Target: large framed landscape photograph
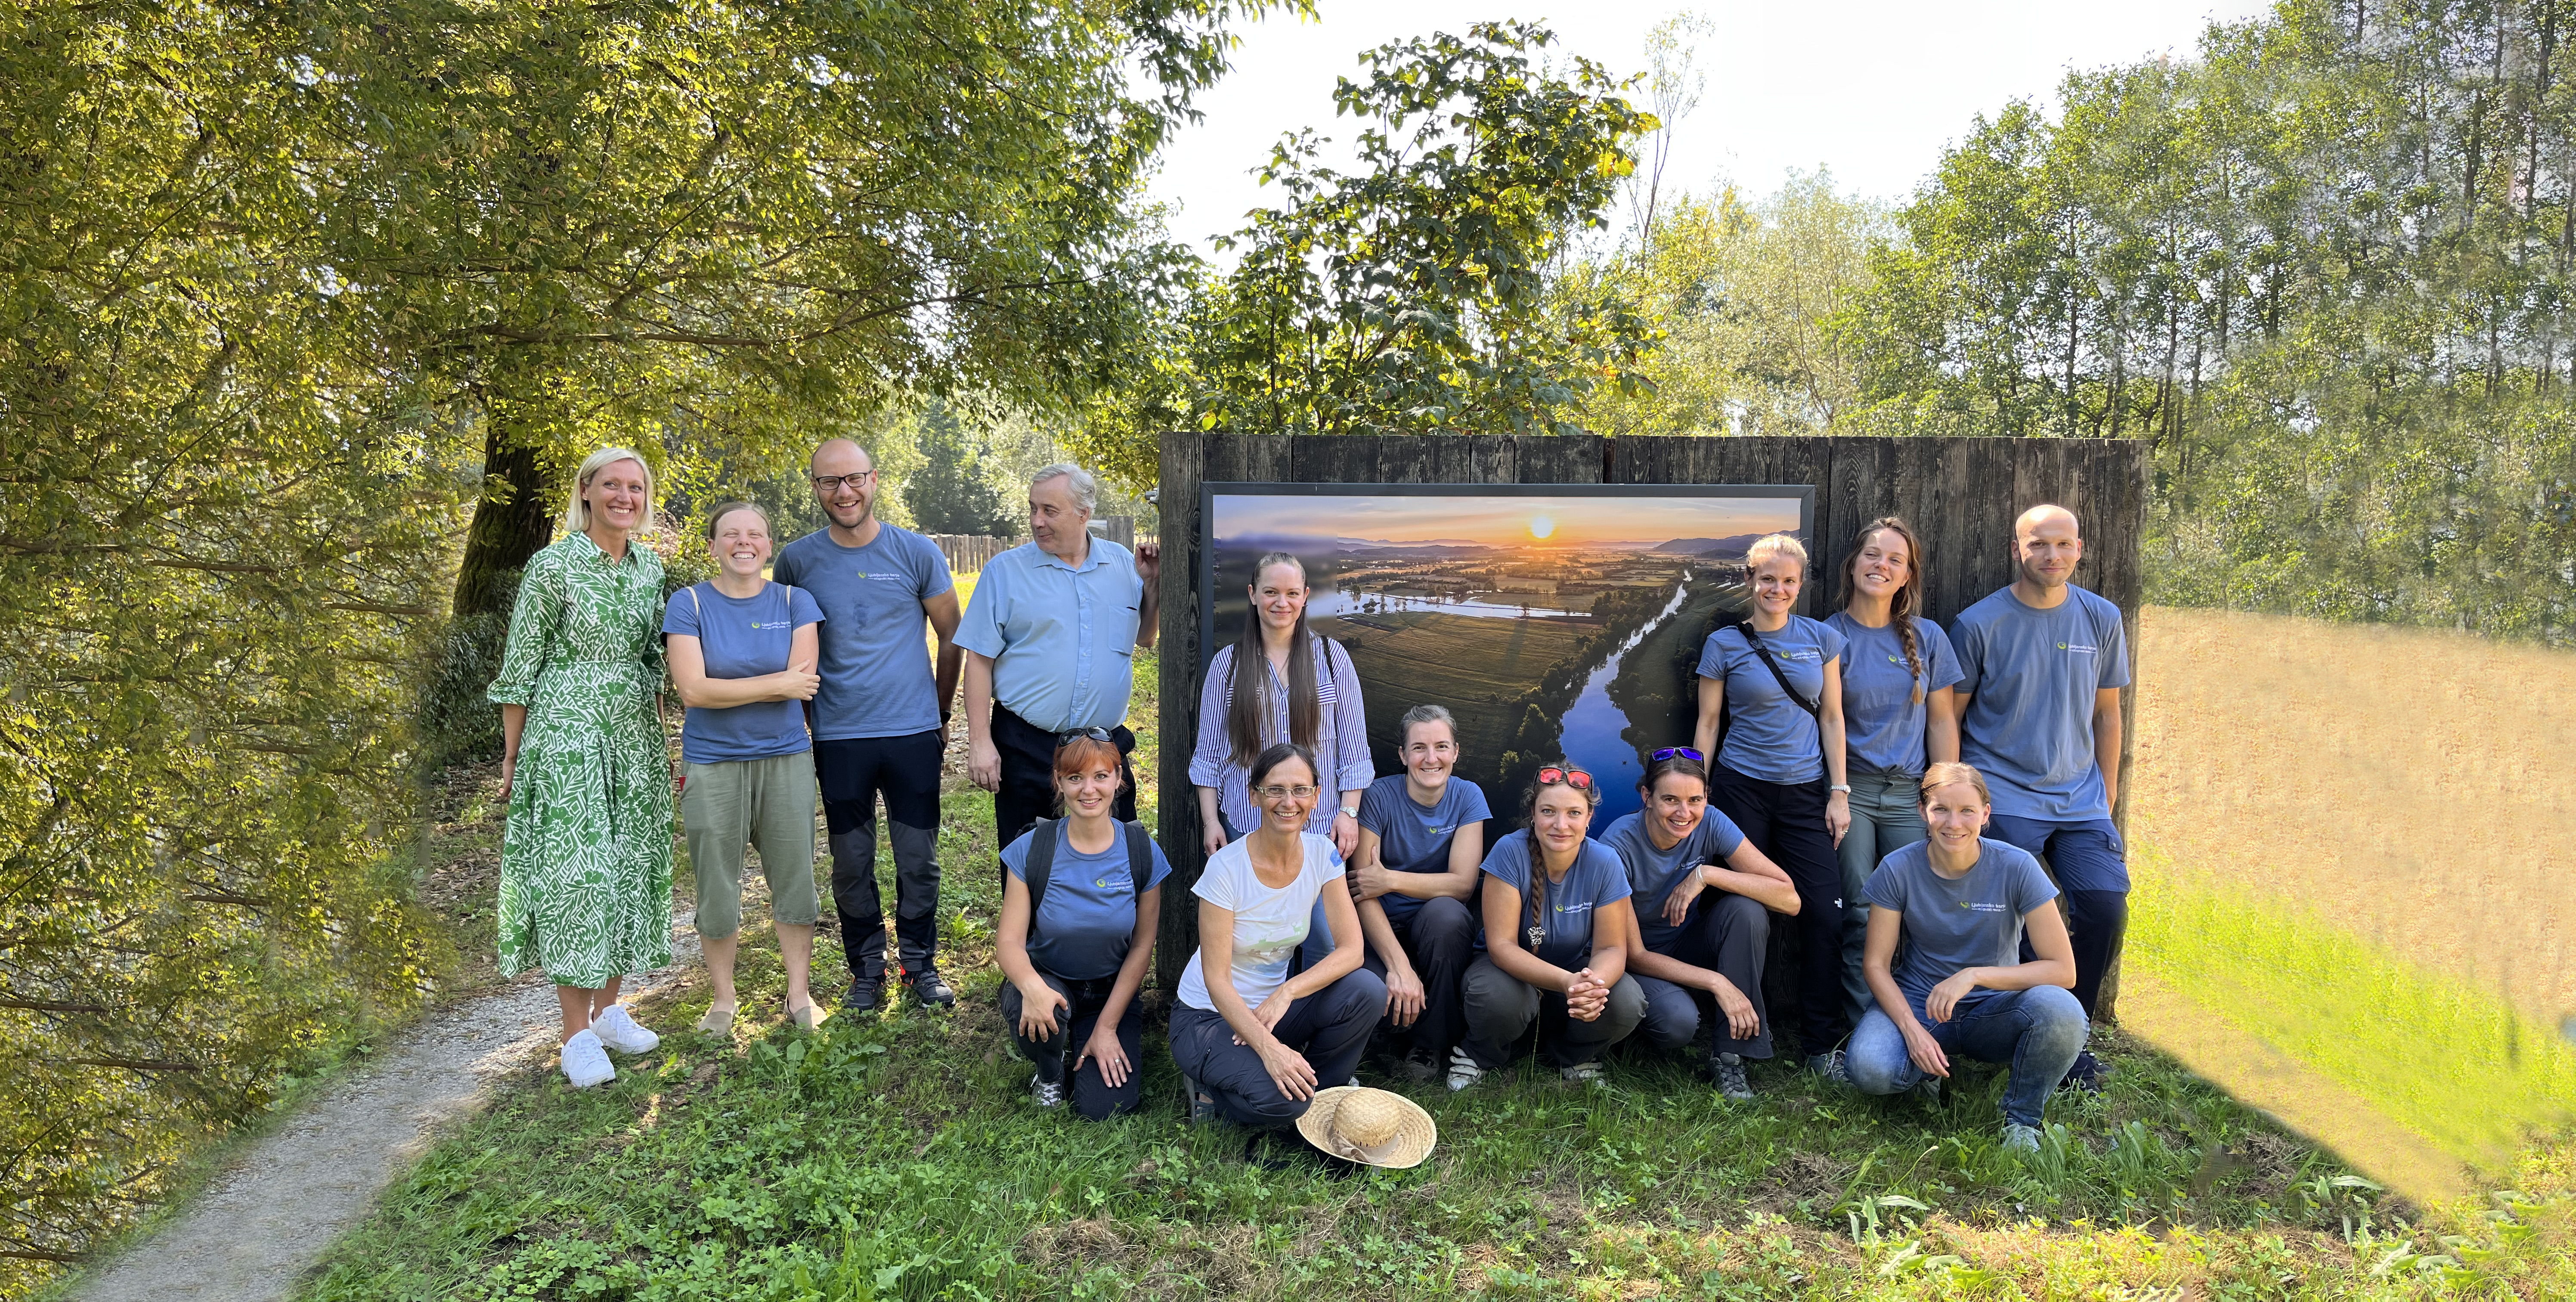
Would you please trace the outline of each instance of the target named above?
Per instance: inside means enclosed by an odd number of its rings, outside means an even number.
[[[1372,755],[1380,775],[1398,772],[1396,721],[1415,703],[1442,703],[1458,716],[1463,754],[1459,773],[1484,787],[1502,826],[1517,825],[1520,797],[1539,766],[1564,757],[1598,775],[1604,787],[1594,829],[1635,808],[1640,751],[1689,742],[1695,718],[1694,666],[1707,633],[1746,605],[1745,549],[1759,536],[1784,531],[1811,543],[1814,491],[1810,486],[1660,485],[1325,485],[1213,482],[1202,485],[1201,669],[1242,634],[1254,564],[1266,552],[1293,553],[1307,568],[1310,626],[1349,649],[1365,694]]]

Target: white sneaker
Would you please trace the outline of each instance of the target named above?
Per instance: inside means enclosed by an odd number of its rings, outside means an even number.
[[[629,1054],[649,1053],[659,1045],[659,1038],[657,1034],[635,1023],[622,1004],[616,1004],[592,1016],[589,1030],[596,1032],[597,1041],[607,1049]]]
[[[1453,1092],[1465,1090],[1482,1079],[1486,1071],[1462,1048],[1454,1048],[1451,1056],[1446,1079],[1447,1088]]]
[[[561,1068],[566,1079],[574,1088],[588,1088],[613,1080],[615,1072],[600,1038],[590,1028],[577,1033],[561,1046]]]

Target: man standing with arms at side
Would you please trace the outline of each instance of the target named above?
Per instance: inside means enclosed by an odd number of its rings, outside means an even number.
[[[1951,633],[1965,677],[1956,686],[1961,723],[1960,759],[1985,775],[1994,796],[1987,834],[2047,860],[2063,893],[2076,966],[2074,995],[2092,1018],[2104,973],[2120,952],[2128,916],[2129,879],[2121,836],[2110,818],[2118,796],[2123,725],[2119,690],[2132,680],[2121,613],[2111,601],[2069,582],[2083,552],[2078,518],[2063,507],[2042,504],[2025,512],[2015,524],[2016,581],[1958,614]],[[2068,1073],[2067,1082],[2094,1089],[2099,1067],[2088,1050]]]
[[[956,996],[936,972],[939,786],[949,710],[960,666],[955,637],[960,615],[946,559],[927,538],[876,519],[872,507],[879,488],[871,454],[847,439],[832,439],[815,449],[810,478],[830,526],[780,548],[772,568],[774,581],[807,590],[824,612],[818,671],[821,683],[811,703],[816,765],[832,860],[831,886],[852,983],[842,1010],[862,1013],[878,1007],[885,978],[885,927],[875,866],[876,805],[883,794],[896,870],[896,928],[901,974],[919,1004],[952,1007]],[[923,629],[925,618],[939,639],[935,681]]]
[[[1059,737],[1098,731],[1117,744],[1124,784],[1112,811],[1121,821],[1136,819],[1135,783],[1130,758],[1136,740],[1124,723],[1132,690],[1134,648],[1153,646],[1157,631],[1159,544],[1140,541],[1135,552],[1087,530],[1097,497],[1097,479],[1073,463],[1060,462],[1040,470],[1028,488],[1031,540],[996,557],[983,568],[956,640],[964,652],[970,778],[995,796],[996,844],[1009,845],[1037,819],[1053,814],[1053,752]]]

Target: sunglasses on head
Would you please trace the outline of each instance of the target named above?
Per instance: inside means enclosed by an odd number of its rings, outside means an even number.
[[[1695,762],[1704,763],[1706,758],[1700,751],[1689,747],[1669,747],[1653,751],[1650,762],[1660,763],[1677,757]]]
[[[1577,790],[1590,790],[1594,784],[1593,776],[1587,771],[1569,766],[1546,766],[1537,771],[1536,782],[1540,786],[1561,784]]]
[[[1057,733],[1055,741],[1055,749],[1060,749],[1078,740],[1090,740],[1106,742],[1115,742],[1109,730],[1098,727],[1088,727]]]

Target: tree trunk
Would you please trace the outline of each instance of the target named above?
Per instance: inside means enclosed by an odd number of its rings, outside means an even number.
[[[502,607],[517,586],[505,579],[523,568],[531,556],[551,540],[561,473],[545,450],[514,436],[513,426],[487,406],[483,492],[471,522],[453,598],[454,617],[507,613]]]

